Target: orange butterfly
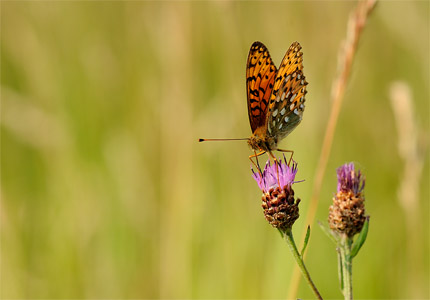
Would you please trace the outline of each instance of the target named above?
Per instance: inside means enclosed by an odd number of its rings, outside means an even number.
[[[249,145],[256,153],[249,158],[256,157],[266,152],[276,161],[276,157],[271,152],[275,150],[294,153],[290,150],[284,150],[277,148],[278,142],[289,134],[300,122],[303,114],[307,82],[303,73],[303,55],[299,42],[294,42],[287,51],[278,70],[274,64],[266,47],[260,42],[254,42],[250,50],[248,57],[246,73],[247,79],[247,93],[248,111],[250,123],[253,134],[248,140]]]
[[[247,98],[249,119],[252,132],[252,136],[247,139],[249,146],[254,150],[254,154],[249,157],[255,166],[255,164],[252,159],[267,152],[277,162],[276,158],[271,151],[275,150],[294,153],[290,150],[282,150],[277,147],[278,142],[289,134],[300,122],[303,114],[307,82],[303,73],[303,55],[299,42],[294,42],[287,51],[278,70],[274,64],[266,47],[260,42],[254,42],[250,50],[247,61],[246,74]],[[205,141],[212,141],[221,139],[199,139],[200,142]]]

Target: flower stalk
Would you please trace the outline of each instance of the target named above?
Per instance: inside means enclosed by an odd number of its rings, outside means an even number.
[[[341,282],[342,292],[344,296],[344,299],[353,300],[352,285],[352,258],[351,254],[352,238],[350,238],[346,235],[343,235],[340,240],[339,251],[340,253],[339,258],[339,262],[341,270]]]
[[[365,216],[364,197],[364,191],[365,180],[360,171],[356,171],[353,163],[349,163],[338,168],[337,173],[338,180],[337,191],[333,199],[333,205],[330,206],[328,219],[330,230],[320,224],[321,227],[336,244],[338,253],[339,278],[342,292],[345,300],[353,300],[352,260],[358,253],[365,241],[367,236],[369,217]],[[354,235],[359,234],[357,238],[354,243]]]
[[[322,298],[318,290],[313,282],[309,273],[304,263],[302,255],[299,253],[293,237],[292,230],[288,229],[284,232],[282,232],[286,242],[290,249],[303,276],[317,298],[318,299],[322,299]]]
[[[278,229],[281,233],[292,253],[306,281],[314,293],[317,299],[322,299],[321,295],[313,282],[309,273],[304,263],[302,254],[299,252],[294,240],[292,232],[292,226],[299,216],[299,207],[300,199],[296,199],[294,191],[292,187],[297,171],[297,163],[293,161],[291,167],[287,164],[285,157],[272,165],[269,160],[262,172],[260,169],[258,173],[253,171],[253,176],[263,193],[262,198],[262,204],[264,215],[269,224]],[[302,252],[303,254],[307,244],[307,240],[309,236],[309,229],[308,227],[307,237]]]

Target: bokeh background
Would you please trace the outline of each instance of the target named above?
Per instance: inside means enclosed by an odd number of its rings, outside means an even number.
[[[5,299],[118,298],[284,298],[288,295],[294,262],[288,249],[276,230],[269,226],[262,214],[260,192],[251,175],[247,142],[197,143],[198,138],[250,137],[245,94],[245,65],[250,46],[256,39],[266,44],[276,65],[294,40],[303,46],[305,74],[309,83],[306,109],[302,124],[280,144],[284,148],[293,149],[299,165],[298,179],[305,179],[294,189],[301,200],[301,217],[293,228],[300,245],[313,186],[313,181],[331,105],[330,90],[336,73],[339,47],[345,36],[348,17],[357,2],[243,2],[215,1],[211,2],[1,1],[1,297]],[[366,175],[366,209],[371,218],[368,240],[354,261],[354,292],[356,298],[429,298],[429,26],[429,1],[381,1],[373,12],[362,36],[346,92],[317,210],[317,219],[325,222],[336,185],[336,167],[353,160]],[[422,171],[411,180],[417,184],[417,202],[408,196],[399,198],[399,190],[404,182],[405,161],[399,153],[397,125],[390,99],[390,89],[397,80],[410,92],[414,125],[399,123],[401,128],[411,129],[417,138],[417,155]],[[324,298],[340,298],[335,247],[314,222],[307,257],[307,265]],[[301,281],[297,297],[313,298],[309,288]]]

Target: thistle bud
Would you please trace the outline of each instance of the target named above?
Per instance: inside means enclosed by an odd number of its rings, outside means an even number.
[[[337,192],[333,199],[333,205],[330,206],[329,211],[329,216],[328,220],[331,229],[339,233],[344,234],[351,238],[356,234],[360,232],[366,219],[365,213],[363,188],[364,190],[365,180],[360,171],[356,172],[353,162],[342,166],[337,169],[337,175],[338,181]]]

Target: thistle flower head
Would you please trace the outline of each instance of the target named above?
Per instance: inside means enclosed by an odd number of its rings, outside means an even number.
[[[257,181],[259,188],[264,192],[266,192],[273,188],[279,187],[283,189],[286,186],[290,187],[294,182],[295,176],[298,170],[297,167],[297,163],[294,161],[292,161],[292,166],[289,168],[284,155],[284,159],[279,161],[278,164],[275,163],[272,165],[269,158],[262,173],[256,172],[252,169],[253,174],[253,178]],[[279,183],[278,180],[278,175],[279,177]]]
[[[272,165],[269,159],[262,173],[257,173],[252,170],[253,174],[253,178],[257,181],[259,188],[263,191],[262,202],[262,206],[266,220],[274,227],[284,231],[291,228],[296,219],[299,217],[299,210],[298,206],[300,199],[295,200],[294,191],[292,188],[297,171],[298,171],[296,162],[292,161],[292,166],[289,167],[285,158]]]
[[[364,190],[365,180],[360,171],[356,171],[353,163],[347,163],[337,169],[338,184],[337,185],[337,192],[333,199],[333,204],[329,209],[329,224],[331,229],[339,233],[345,234],[350,238],[361,231],[366,218],[365,213],[363,188]]]

